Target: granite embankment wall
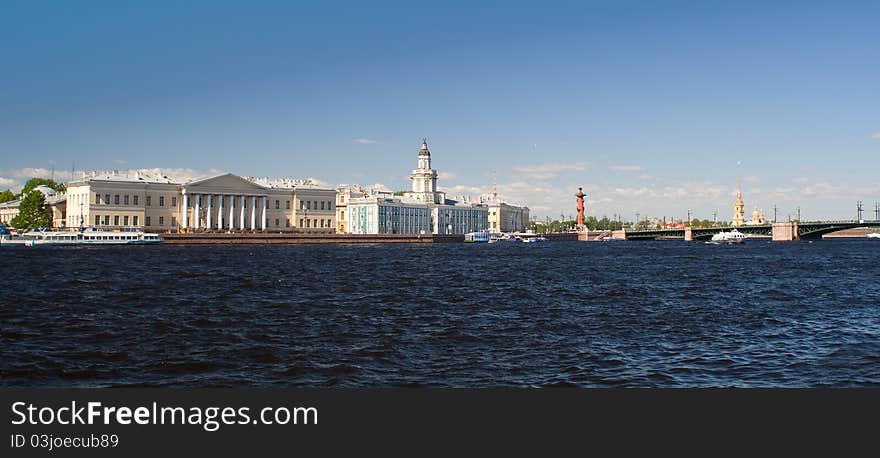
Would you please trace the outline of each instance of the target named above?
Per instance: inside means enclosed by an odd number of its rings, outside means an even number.
[[[194,245],[209,244],[308,244],[331,243],[459,243],[464,241],[464,237],[460,235],[397,235],[384,234],[378,235],[326,234],[317,234],[313,235],[303,234],[277,233],[197,233],[193,234],[162,234],[164,244]]]

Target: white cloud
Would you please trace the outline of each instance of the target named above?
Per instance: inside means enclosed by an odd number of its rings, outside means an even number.
[[[376,144],[380,144],[381,142],[380,141],[368,138],[353,138],[352,141],[353,144],[371,145]]]
[[[334,187],[327,182],[313,177],[309,177],[308,180],[312,182],[312,184],[319,187],[328,188],[332,188]]]
[[[872,134],[871,138],[880,140],[880,132],[875,132],[877,133]]]
[[[609,170],[616,171],[631,171],[635,172],[644,171],[643,167],[639,166],[631,165],[617,165],[615,166],[611,166],[610,165]]]
[[[442,172],[442,171],[438,173],[438,178],[442,180],[451,180],[456,178],[457,174],[450,172]]]
[[[752,175],[748,176],[746,176],[742,178],[743,181],[749,183],[756,183],[760,181],[759,177]]]
[[[513,173],[518,176],[541,180],[553,178],[565,172],[580,171],[586,170],[590,168],[590,164],[585,162],[575,162],[573,163],[552,163],[530,166],[519,166],[512,169]]]
[[[365,189],[370,190],[387,192],[391,192],[390,188],[384,184],[382,183],[375,183],[368,185],[364,186]]]

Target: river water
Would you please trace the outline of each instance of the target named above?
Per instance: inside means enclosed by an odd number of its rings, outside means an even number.
[[[0,384],[7,386],[308,386],[365,387],[410,386],[761,387],[880,386],[880,240],[836,240],[778,243],[753,240],[742,246],[716,246],[678,241],[516,244],[78,247],[74,248],[3,248],[0,317]]]

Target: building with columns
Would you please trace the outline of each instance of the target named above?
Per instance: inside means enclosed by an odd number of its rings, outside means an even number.
[[[123,174],[114,172],[102,174],[93,173],[68,184],[68,219],[77,226],[92,226],[104,229],[138,229],[156,232],[263,231],[280,232],[333,232],[335,216],[333,206],[336,191],[307,185],[274,186],[266,185],[228,173],[198,180],[181,182],[162,175],[149,175],[138,172]],[[301,227],[297,227],[296,221],[301,221]]]

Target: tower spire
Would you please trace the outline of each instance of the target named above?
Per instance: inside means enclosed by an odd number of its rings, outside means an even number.
[[[741,161],[737,161],[737,189],[738,195],[742,196],[741,195]]]

